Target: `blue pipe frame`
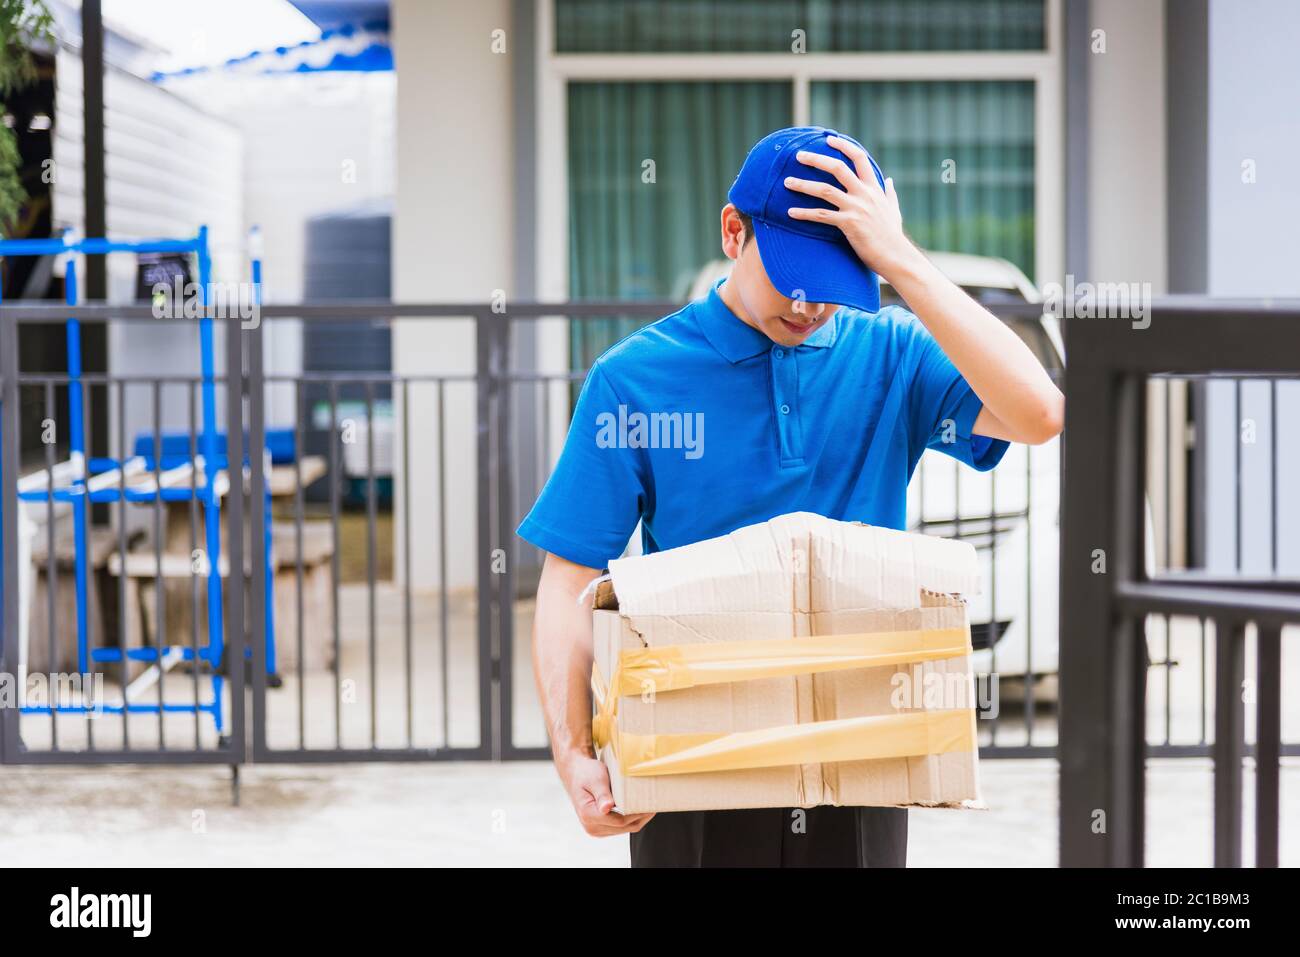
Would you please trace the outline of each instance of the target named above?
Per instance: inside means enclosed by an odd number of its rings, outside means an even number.
[[[59,239],[0,239],[0,257],[66,255],[65,304],[75,306],[78,301],[76,256],[116,253],[189,253],[197,256],[200,304],[205,308],[199,322],[200,339],[202,425],[199,445],[204,458],[204,484],[196,492],[204,512],[205,542],[208,556],[206,582],[208,630],[208,646],[196,650],[182,646],[130,649],[88,647],[88,506],[93,503],[129,502],[137,503],[190,501],[194,493],[186,487],[149,491],[112,488],[90,491],[86,484],[93,470],[107,471],[125,464],[111,458],[88,458],[85,442],[80,323],[70,316],[66,323],[70,460],[80,465],[69,486],[53,490],[34,490],[18,494],[24,502],[67,502],[73,505],[78,664],[81,674],[90,674],[89,664],[131,661],[159,662],[167,652],[178,653],[184,661],[205,660],[211,665],[212,702],[185,704],[134,704],[85,706],[25,705],[18,710],[23,714],[92,713],[211,713],[217,733],[225,730],[222,703],[224,678],[218,673],[224,652],[223,589],[220,573],[220,505],[215,489],[216,473],[223,467],[232,475],[227,455],[218,454],[212,319],[205,314],[212,274],[207,225],[202,225],[195,237],[187,239],[157,238],[134,241],[93,238],[72,241],[67,229]],[[264,621],[268,671],[275,671],[273,602],[267,601]],[[268,489],[264,504],[267,519],[265,540],[267,596],[271,594],[273,570],[271,565],[270,498]],[[254,250],[251,263],[255,302],[260,305],[262,268],[260,251]],[[231,478],[231,495],[241,487]],[[158,472],[162,471],[162,458],[155,463]]]

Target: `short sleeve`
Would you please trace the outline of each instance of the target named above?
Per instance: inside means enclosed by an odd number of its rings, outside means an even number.
[[[599,362],[590,371],[579,396],[561,455],[537,500],[517,530],[519,536],[539,548],[581,565],[599,569],[621,555],[645,508],[647,464],[642,450],[608,439],[615,434],[621,403]]]
[[[987,471],[997,465],[1009,447],[1008,441],[973,435],[974,424],[984,405],[926,328],[917,319],[914,323],[913,351],[915,355],[914,374],[909,395],[910,429],[917,457],[925,447],[941,451],[980,471]]]

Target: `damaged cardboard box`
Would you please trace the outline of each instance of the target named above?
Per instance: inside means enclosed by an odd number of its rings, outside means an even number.
[[[615,560],[594,591],[593,736],[600,759],[608,766],[616,805],[624,813],[717,809],[830,805],[980,807],[969,624],[964,596],[979,593],[976,551],[968,544],[794,512],[720,537],[654,554]]]

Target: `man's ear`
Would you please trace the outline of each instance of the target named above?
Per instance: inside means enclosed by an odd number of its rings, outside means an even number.
[[[723,253],[731,260],[737,260],[743,247],[745,235],[744,227],[737,209],[733,204],[729,203],[721,209],[721,244]]]

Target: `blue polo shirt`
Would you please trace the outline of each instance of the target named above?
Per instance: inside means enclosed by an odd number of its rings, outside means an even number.
[[[718,295],[721,279],[706,296],[622,339],[598,358],[585,380],[559,462],[517,533],[532,544],[584,566],[602,568],[621,555],[640,519],[645,553],[681,546],[799,510],[901,530],[905,523],[907,485],[924,449],[936,448],[983,472],[998,464],[1009,443],[971,434],[982,403],[920,321],[903,307],[889,306],[874,315],[843,307],[797,348],[781,346],[735,316]]]

